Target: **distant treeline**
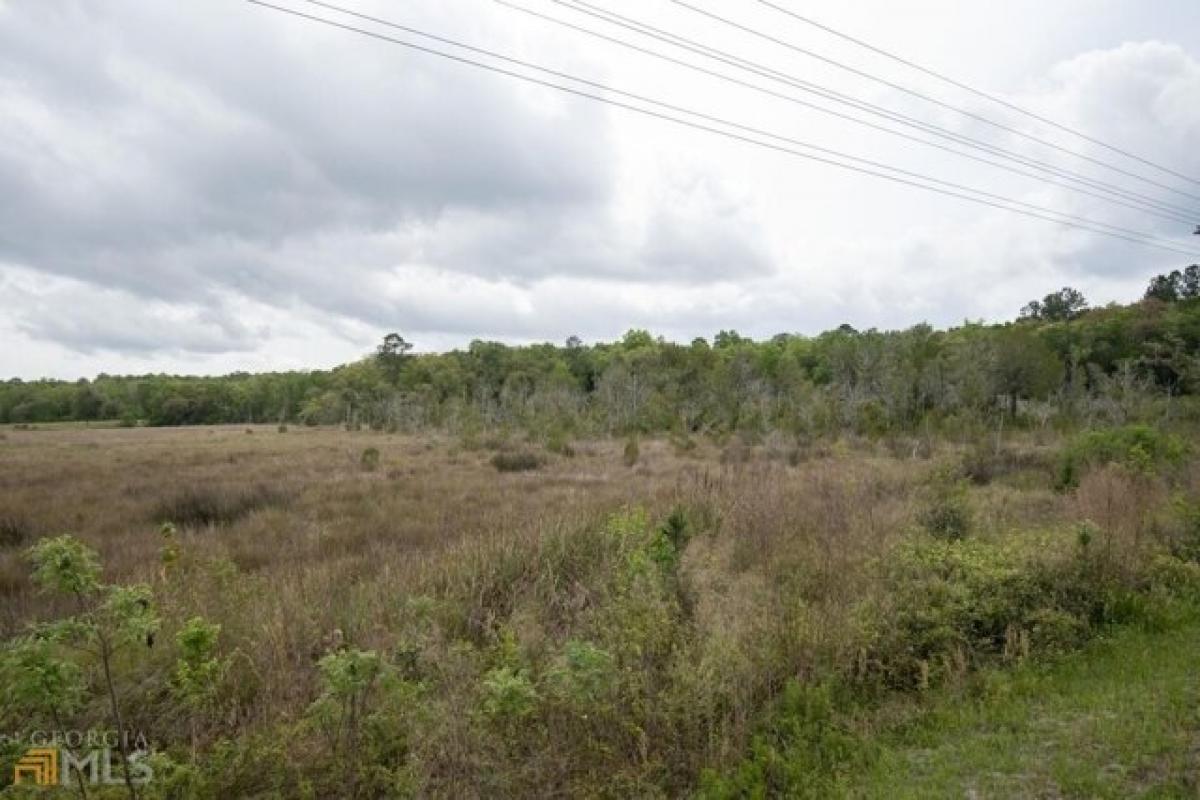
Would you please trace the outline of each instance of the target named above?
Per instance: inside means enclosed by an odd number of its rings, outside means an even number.
[[[171,425],[279,422],[364,426],[386,429],[440,428],[463,434],[497,425],[566,433],[790,431],[798,434],[850,429],[869,434],[1022,415],[1045,420],[1058,415],[1130,416],[1132,406],[1149,399],[1200,393],[1200,305],[1196,268],[1155,279],[1142,302],[1088,310],[1081,294],[1067,288],[1027,305],[1018,321],[1001,325],[968,324],[941,332],[923,324],[900,332],[857,331],[847,326],[813,337],[786,334],[755,342],[732,331],[678,345],[635,329],[615,343],[586,345],[573,337],[561,346],[546,344],[514,347],[484,340],[445,354],[414,355],[402,337],[391,333],[372,356],[332,370],[200,377],[99,375],[94,381],[8,381],[0,384],[0,423],[38,423],[74,420],[121,420],[126,424]]]

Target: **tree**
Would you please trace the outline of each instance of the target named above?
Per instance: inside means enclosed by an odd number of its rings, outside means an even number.
[[[1157,300],[1168,303],[1200,297],[1200,265],[1191,265],[1183,271],[1175,270],[1169,273],[1157,275],[1152,278],[1143,298]]]
[[[1076,318],[1089,307],[1083,293],[1070,287],[1065,287],[1060,290],[1046,295],[1041,301],[1033,300],[1021,309],[1020,316],[1024,319],[1038,319],[1054,322],[1068,321]]]
[[[1182,280],[1181,272],[1176,270],[1168,274],[1153,276],[1144,295],[1145,299],[1156,300],[1167,303],[1178,301]]]
[[[42,540],[30,550],[34,583],[44,590],[58,593],[72,599],[77,611],[75,616],[59,620],[44,627],[39,633],[41,637],[97,659],[100,663],[112,721],[117,732],[117,745],[122,760],[124,781],[131,799],[138,800],[132,772],[133,765],[119,704],[113,672],[116,656],[128,646],[143,643],[151,647],[160,622],[152,607],[150,588],[144,585],[119,586],[100,583],[101,566],[96,552],[68,534]]]
[[[996,356],[994,364],[994,380],[997,393],[1007,396],[1010,416],[1016,416],[1018,398],[1046,397],[1062,383],[1064,368],[1054,352],[1037,334],[1035,330],[1025,326],[1012,326],[999,331],[996,338]]]
[[[392,386],[398,384],[413,345],[405,340],[400,334],[392,332],[386,335],[377,349],[375,357],[377,362]]]

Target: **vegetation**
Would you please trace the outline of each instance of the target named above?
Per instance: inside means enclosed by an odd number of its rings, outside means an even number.
[[[295,380],[329,383],[265,414],[224,427],[140,430],[23,423],[0,442],[5,471],[0,510],[0,724],[0,781],[6,781],[33,730],[114,731],[146,737],[150,752],[119,752],[115,787],[89,787],[77,772],[66,793],[147,798],[488,796],[787,797],[890,796],[1172,796],[1196,790],[1186,765],[1198,732],[1189,672],[1200,627],[1200,463],[1190,443],[1200,431],[1200,406],[1189,381],[1197,343],[1163,333],[1196,313],[1187,298],[1091,311],[1061,292],[1017,324],[888,334],[846,332],[753,344],[731,333],[684,348],[635,333],[608,347],[473,348],[467,353],[417,357],[397,335],[365,362]],[[176,383],[172,386],[270,386],[280,375]],[[0,783],[0,795],[26,798],[33,789]],[[281,417],[312,423],[274,435]]]
[[[684,345],[656,339],[635,329],[613,344],[584,345],[574,336],[561,348],[548,344],[517,347],[475,340],[465,351],[416,355],[401,335],[389,334],[372,356],[333,370],[204,378],[103,376],[75,382],[11,380],[0,384],[0,423],[119,420],[122,424],[161,426],[232,423],[300,423],[408,431],[436,430],[456,435],[504,426],[561,449],[570,437],[656,433],[762,436],[777,430],[793,435],[822,436],[848,429],[872,436],[977,425],[996,426],[1003,411],[1014,420],[1022,403],[1038,421],[1064,416],[1083,424],[1120,423],[1139,412],[1131,406],[1149,391],[1178,397],[1198,391],[1197,352],[1200,347],[1200,299],[1194,290],[1200,266],[1154,278],[1144,300],[1133,305],[1089,309],[1079,292],[1066,287],[1026,306],[1019,321],[1002,325],[969,324],[942,332],[923,324],[900,332],[856,331],[848,326],[813,337],[785,334],[757,343],[728,330]]]

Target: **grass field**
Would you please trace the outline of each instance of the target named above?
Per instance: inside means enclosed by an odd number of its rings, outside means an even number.
[[[1166,630],[1121,629],[1058,663],[985,673],[966,690],[934,697],[900,715],[903,720],[879,735],[883,751],[852,793],[872,797],[985,797],[1190,798],[1200,793],[1200,621],[1190,613]]]
[[[106,583],[148,585],[160,644],[124,647],[112,659],[124,727],[145,733],[157,754],[147,797],[834,796],[1178,796],[1194,789],[1196,624],[1190,617],[1144,630],[1187,607],[1200,585],[1200,570],[1185,555],[1197,477],[1189,462],[1122,467],[1119,455],[1079,470],[1077,488],[1055,490],[1070,443],[1052,432],[1018,432],[1000,446],[915,439],[753,442],[662,439],[574,442],[563,455],[502,435],[486,441],[277,426],[162,429],[62,427],[2,431],[0,459],[0,635],[18,644],[30,624],[73,614],[77,604],[33,586],[28,549],[43,538],[71,533],[98,553]],[[95,658],[64,647],[53,652],[84,670],[84,697],[59,728],[112,728]],[[179,678],[196,618],[218,626],[205,702],[189,702]],[[46,710],[6,695],[5,730],[54,725]]]

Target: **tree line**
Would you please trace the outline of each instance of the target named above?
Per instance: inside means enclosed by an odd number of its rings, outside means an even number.
[[[404,430],[435,428],[461,433],[497,426],[578,433],[787,431],[813,434],[846,428],[869,434],[1020,416],[1093,415],[1123,416],[1147,398],[1200,394],[1200,266],[1155,277],[1142,301],[1090,309],[1081,293],[1068,287],[1027,304],[1016,321],[1000,324],[967,323],[941,332],[923,324],[899,331],[856,330],[847,325],[816,336],[781,334],[759,342],[729,330],[685,344],[666,341],[644,330],[630,330],[619,341],[587,345],[574,336],[562,344],[509,345],[475,340],[465,350],[417,355],[402,335],[390,333],[372,355],[331,370],[196,377],[162,375],[109,376],[75,382],[10,380],[0,384],[0,423],[118,420],[129,426],[283,422]]]

